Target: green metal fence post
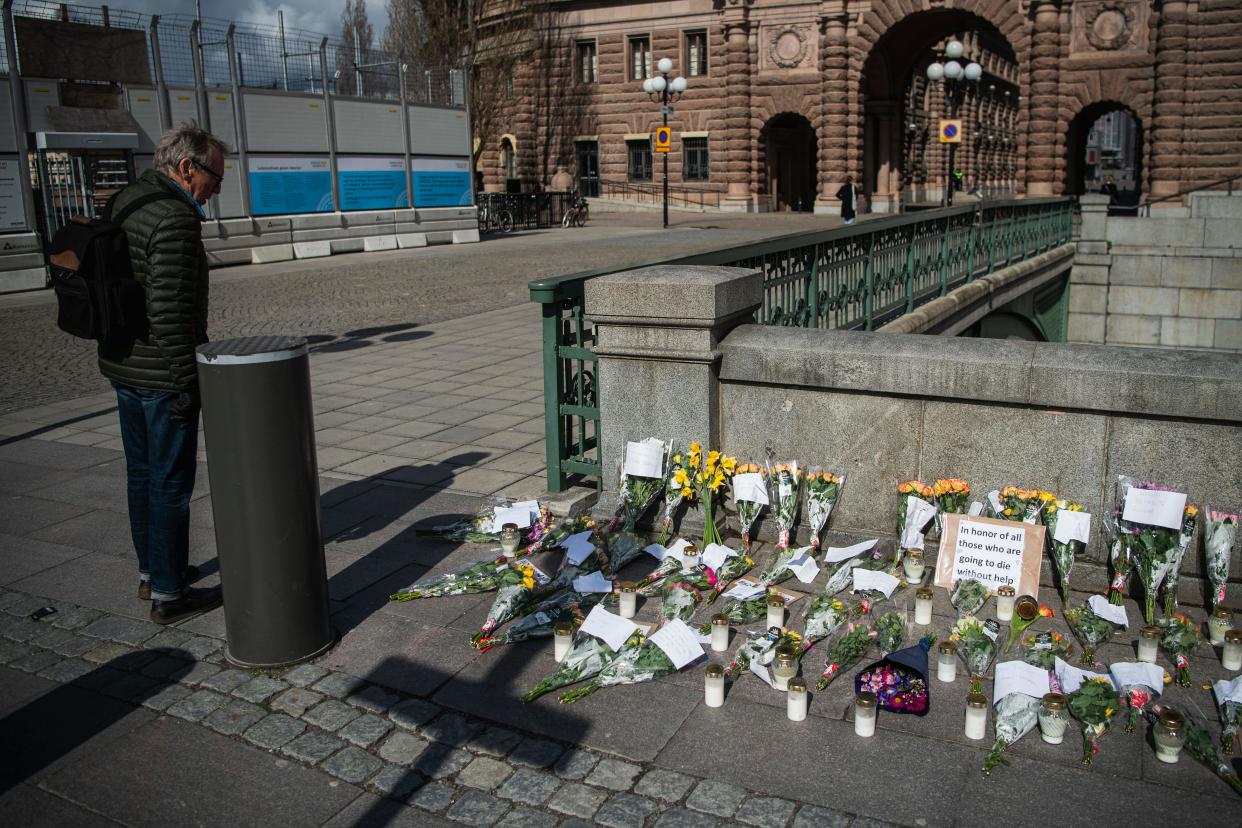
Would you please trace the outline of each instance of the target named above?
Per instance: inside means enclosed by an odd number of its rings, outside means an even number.
[[[864,282],[863,311],[865,323],[865,330],[869,331],[873,330],[874,280],[873,254],[874,250],[874,233],[869,233],[868,237],[867,250],[864,262]]]
[[[944,296],[947,292],[947,262],[949,237],[951,233],[952,220],[949,216],[944,219],[944,228],[941,239],[941,249],[938,263],[939,277],[939,295]],[[912,295],[906,311],[913,310],[913,299]]]
[[[818,327],[819,306],[818,299],[819,293],[817,276],[818,270],[819,248],[817,244],[812,251],[812,263],[808,278],[805,296],[807,317],[805,327],[812,328]]]
[[[561,466],[562,446],[564,441],[560,432],[563,419],[560,415],[559,406],[562,395],[562,367],[557,353],[560,337],[561,314],[560,303],[556,301],[545,301],[542,306],[543,360],[545,428],[545,452],[548,488],[550,492],[564,491],[565,477]]]

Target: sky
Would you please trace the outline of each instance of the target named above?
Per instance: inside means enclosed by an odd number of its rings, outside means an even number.
[[[284,10],[285,26],[330,35],[338,35],[340,31],[340,16],[345,0],[285,0],[281,3],[274,0],[201,0],[203,17],[277,25],[277,10]],[[161,15],[179,14],[192,16],[195,12],[195,0],[110,0],[107,4],[114,8]],[[387,21],[386,0],[367,0],[367,13],[379,40]],[[77,5],[96,5],[90,0],[77,0]]]

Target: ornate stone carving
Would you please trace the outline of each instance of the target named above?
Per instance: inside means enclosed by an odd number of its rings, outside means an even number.
[[[776,67],[788,69],[797,68],[804,64],[811,47],[808,27],[793,25],[771,27],[768,36],[768,54],[769,62]]]
[[[1087,0],[1074,4],[1072,53],[1109,53],[1146,50],[1147,43],[1148,4],[1135,0]]]

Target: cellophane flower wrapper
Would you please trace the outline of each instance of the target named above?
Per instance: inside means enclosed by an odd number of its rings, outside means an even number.
[[[1138,572],[1144,588],[1144,617],[1147,624],[1154,622],[1156,597],[1161,586],[1180,563],[1177,553],[1180,537],[1180,530],[1145,524],[1137,524],[1122,520],[1123,530],[1129,538],[1130,558],[1134,567]],[[1146,482],[1132,483],[1127,484],[1139,489],[1168,490],[1163,486]]]
[[[977,614],[987,601],[990,593],[985,586],[977,580],[967,578],[956,581],[950,594],[951,603],[957,611],[959,619]]]
[[[677,580],[667,584],[663,596],[660,610],[662,619],[666,622],[676,619],[688,622],[703,597],[703,592],[691,584],[681,580]]]
[[[772,466],[769,472],[769,497],[772,516],[778,532],[777,546],[781,548],[790,547],[790,535],[796,520],[802,484],[802,471],[795,462],[782,462]]]
[[[996,736],[996,741],[986,757],[982,770],[985,777],[999,764],[1009,765],[1009,761],[1003,755],[1005,749],[1029,733],[1037,724],[1041,700],[1022,693],[1010,693],[999,700],[994,706],[994,725]]]
[[[1186,752],[1214,773],[1231,787],[1237,794],[1242,795],[1242,781],[1229,763],[1222,758],[1208,731],[1194,723],[1190,718],[1186,716],[1187,739],[1185,745]]]
[[[657,542],[662,546],[667,544],[672,535],[674,518],[677,509],[685,500],[693,495],[690,473],[687,469],[684,454],[680,449],[670,446],[669,456],[664,479],[663,503],[661,511],[660,532]]]
[[[840,494],[844,481],[844,475],[839,472],[818,467],[812,467],[805,479],[806,497],[806,512],[811,548],[816,551],[820,548],[822,532],[828,521]]]
[[[645,553],[646,542],[636,534],[627,531],[598,534],[599,546],[602,550],[603,554],[601,569],[606,575],[613,576],[617,575],[622,569]]]
[[[459,520],[450,524],[435,525],[430,527],[416,527],[415,536],[440,537],[450,541],[486,544],[496,542],[499,537],[499,526],[490,531],[484,529],[492,524],[495,511],[497,507],[508,507],[512,503],[506,498],[498,498],[484,502],[473,516]]]
[[[681,559],[670,556],[663,559],[651,573],[636,583],[636,592],[645,597],[657,596],[662,592],[664,580],[669,576],[681,572],[682,568]]]
[[[1096,650],[1103,643],[1109,640],[1116,628],[1111,622],[1098,616],[1085,604],[1080,607],[1066,609],[1064,613],[1068,625],[1083,648],[1081,663],[1086,666],[1094,666]]]
[[[1188,659],[1199,639],[1199,626],[1189,617],[1179,614],[1174,614],[1156,619],[1156,625],[1162,630],[1161,645],[1171,657],[1175,667],[1175,680],[1179,686],[1189,687],[1191,683]]]
[[[741,599],[731,598],[727,600],[720,611],[732,622],[736,624],[748,624],[766,618],[767,606],[767,593],[748,599]]]
[[[865,654],[870,646],[875,634],[869,625],[864,622],[852,622],[847,627],[844,633],[835,638],[825,653],[825,667],[816,686],[818,690],[823,690],[844,672],[856,665]]]
[[[623,474],[618,491],[618,506],[621,528],[625,531],[632,531],[640,519],[663,493],[664,479],[643,477]]]
[[[1021,489],[1011,485],[1000,490],[999,495],[1002,507],[998,514],[989,504],[988,516],[999,519],[1036,524],[1043,504],[1038,490]]]
[[[599,638],[578,632],[573,644],[553,674],[540,681],[533,689],[523,696],[523,702],[530,702],[542,695],[565,686],[590,678],[598,674],[608,662],[617,657],[617,653]],[[633,641],[639,634],[635,633],[629,640]]]
[[[1112,529],[1114,534],[1110,550],[1110,558],[1113,564],[1113,579],[1110,583],[1109,601],[1115,605],[1122,605],[1131,568],[1139,566],[1141,557],[1157,555],[1160,548],[1172,549],[1177,545],[1179,533],[1175,530],[1127,521],[1124,517],[1126,495],[1131,488],[1143,490],[1171,491],[1167,486],[1122,475],[1117,477],[1116,490],[1116,504]],[[1148,591],[1145,595],[1145,619],[1152,624],[1154,611],[1147,611],[1147,599],[1154,605],[1154,594]]]
[[[972,693],[977,690],[995,658],[997,650],[996,642],[985,630],[984,623],[974,616],[965,616],[957,621],[952,630],[949,639],[957,644],[957,653],[971,677]]]
[[[906,626],[898,612],[891,611],[882,614],[874,621],[874,628],[876,633],[875,640],[882,658],[886,657],[902,647],[906,633]]]
[[[1073,646],[1069,639],[1057,631],[1043,631],[1027,635],[1023,640],[1022,645],[1023,650],[1022,657],[1025,662],[1042,668],[1051,671],[1055,669],[1055,662],[1057,658],[1068,661],[1073,650]]]
[[[535,605],[531,610],[500,634],[479,639],[477,645],[480,650],[485,651],[493,646],[552,636],[557,623],[571,620],[581,624],[585,619],[585,614],[606,597],[603,593],[580,594],[571,590],[565,590]]]
[[[1221,740],[1221,751],[1226,755],[1232,755],[1239,731],[1242,726],[1242,703],[1228,700],[1218,706],[1222,725]]]
[[[1225,601],[1225,589],[1229,573],[1231,552],[1236,538],[1238,515],[1222,511],[1213,511],[1209,507],[1205,509],[1206,517],[1204,537],[1205,573],[1212,588],[1211,599],[1211,606],[1213,610]]]
[[[803,640],[803,649],[808,649],[816,643],[832,634],[854,615],[849,606],[829,593],[823,593],[813,598],[806,613]]]
[[[927,711],[929,702],[928,686],[926,677],[916,675],[911,671],[888,661],[882,661],[860,672],[855,680],[855,692],[870,692],[876,695],[877,707],[895,712],[921,715]]]
[[[938,532],[943,532],[943,517],[947,514],[965,514],[968,509],[971,489],[968,483],[963,479],[949,478],[936,480],[932,485],[932,490],[935,497],[938,510],[934,520]]]
[[[1069,606],[1069,593],[1072,569],[1077,559],[1085,550],[1085,544],[1077,539],[1062,543],[1055,540],[1056,527],[1058,514],[1062,510],[1081,511],[1081,506],[1061,500],[1046,502],[1043,508],[1043,521],[1047,529],[1047,537],[1051,552],[1050,556],[1055,567],[1060,581],[1060,593],[1065,606]]]
[[[566,519],[555,519],[546,507],[541,507],[541,519],[526,531],[527,554],[546,552],[556,549],[568,537],[589,529],[593,531],[596,527],[595,520],[586,514]]]
[[[708,570],[716,580],[711,588],[712,592],[711,600],[715,601],[728,586],[742,576],[748,573],[755,565],[754,561],[746,552],[727,558],[717,571]]]
[[[520,553],[514,556],[493,556],[466,564],[453,571],[434,576],[390,595],[391,600],[404,601],[426,598],[479,593],[496,590],[504,583],[512,561],[526,559],[525,554]]]
[[[763,509],[764,505],[754,501],[738,499],[735,498],[734,504],[739,523],[739,532],[742,538],[744,548],[749,551],[750,545],[750,532]],[[767,482],[767,469],[753,463],[744,463],[737,465],[735,474],[759,474],[764,478],[765,486]]]
[[[542,596],[560,590],[559,586],[550,588],[546,585],[542,585],[536,580],[533,568],[528,562],[522,561],[514,564],[506,575],[507,579],[500,587],[485,620],[479,631],[471,638],[477,647],[478,642],[487,637],[501,625],[515,617],[525,608]]]
[[[1177,595],[1177,590],[1180,579],[1181,565],[1194,537],[1199,519],[1199,511],[1197,507],[1187,504],[1184,510],[1182,526],[1178,536],[1177,543],[1171,555],[1171,565],[1164,582],[1164,612],[1168,615],[1174,614],[1178,608]]]
[[[632,641],[626,644],[616,658],[611,661],[593,678],[580,687],[572,689],[561,695],[559,701],[563,704],[571,704],[602,688],[626,684],[633,684],[647,681],[676,672],[675,666],[661,648],[646,639],[640,639],[642,643]]]
[[[786,645],[792,646],[797,652],[802,650],[802,636],[794,631],[773,627],[762,633],[749,633],[748,639],[741,644],[725,668],[725,675],[730,677],[742,675],[749,670],[751,664],[764,665],[771,664],[774,659],[776,650],[779,646]]]
[[[760,585],[768,587],[780,584],[790,579],[794,574],[785,565],[795,557],[797,550],[790,548],[776,548],[773,559],[760,573],[758,577]]]
[[[1099,750],[1098,741],[1110,726],[1121,705],[1120,697],[1108,678],[1098,678],[1085,680],[1080,687],[1070,695],[1069,708],[1071,714],[1081,722],[1083,727],[1084,746],[1083,763],[1089,765]]]
[[[1159,695],[1157,689],[1143,684],[1122,685],[1119,696],[1125,700],[1128,710],[1127,718],[1124,733],[1133,733],[1140,718],[1155,697]]]
[[[1008,652],[1014,644],[1028,628],[1042,618],[1055,618],[1054,610],[1043,604],[1038,604],[1038,612],[1032,619],[1026,620],[1016,613],[1010,621],[1010,632],[1003,651]]]
[[[915,480],[900,482],[897,487],[898,497],[897,530],[897,539],[893,568],[900,568],[904,559],[905,549],[902,544],[906,529],[909,503],[908,497],[913,496],[928,503],[933,509],[937,508],[937,502],[932,487]],[[933,517],[932,522],[937,518]]]
[[[1102,520],[1100,524],[1107,545],[1111,572],[1108,593],[1109,602],[1115,605],[1123,605],[1130,572],[1133,565],[1131,553],[1131,535],[1121,529],[1117,513]]]

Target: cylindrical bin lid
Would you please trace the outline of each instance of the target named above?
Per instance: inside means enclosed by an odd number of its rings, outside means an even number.
[[[308,660],[329,649],[335,640],[329,617],[327,581],[319,507],[319,491],[307,344],[303,337],[261,336],[211,342],[196,349],[217,548],[224,601],[228,660],[246,667],[276,667]]]

